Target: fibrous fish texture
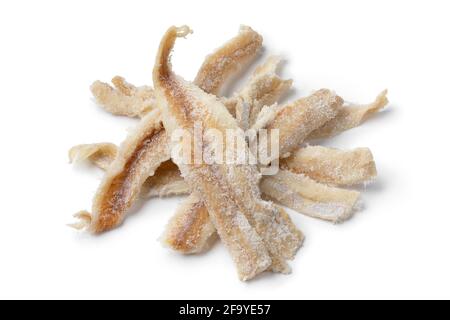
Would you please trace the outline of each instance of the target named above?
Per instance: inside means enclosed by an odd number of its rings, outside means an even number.
[[[91,86],[91,92],[100,106],[112,114],[133,117],[143,117],[152,110],[156,108],[156,102],[152,88],[147,86],[136,87],[130,83],[126,82],[124,78],[117,76],[112,79],[113,87],[106,83],[98,81],[95,81]]]
[[[296,174],[286,170],[280,170],[278,174],[274,176],[267,177],[261,181],[261,191],[270,198],[290,208],[307,215],[336,223],[349,219],[358,208],[360,192],[353,191],[332,187],[318,183],[306,176],[301,174]]]
[[[153,176],[150,176],[144,184],[140,195],[144,198],[163,197],[173,196],[178,195],[186,195],[190,193],[190,189],[187,183],[183,179],[177,166],[170,160],[164,163],[158,168]]]
[[[198,84],[203,84],[201,87],[203,90],[212,94],[219,95],[223,83],[240,68],[256,56],[262,47],[263,38],[256,32],[248,26],[241,26],[240,30],[238,35],[219,48],[213,53],[207,56],[203,64],[198,72],[194,82]]]
[[[209,217],[209,213],[201,200],[196,193],[192,193],[178,208],[176,213],[169,221],[161,240],[167,246],[183,254],[193,254],[202,252],[209,248],[216,238],[214,235],[216,234],[216,230]]]
[[[276,129],[280,130],[279,135],[279,153],[280,157],[284,157],[288,156],[290,152],[296,148],[316,129],[328,122],[336,116],[342,107],[343,101],[339,96],[327,89],[321,89],[309,96],[285,105],[278,110],[273,120],[267,124],[266,129]],[[272,159],[268,158],[264,164],[268,164]]]
[[[282,161],[282,166],[296,173],[304,174],[318,182],[334,185],[347,186],[351,186],[371,181],[376,178],[377,173],[376,166],[371,151],[367,148],[359,148],[351,150],[342,150],[317,146],[309,146],[299,149],[290,156]]]
[[[109,230],[117,226],[122,222],[131,206],[140,192],[142,186],[149,176],[153,175],[162,162],[167,161],[170,157],[166,135],[158,116],[159,111],[155,110],[142,119],[140,124],[129,135],[119,148],[117,156],[107,170],[94,199],[90,221],[85,226],[91,233],[97,233]],[[87,218],[81,221],[87,222]]]
[[[387,94],[387,90],[383,90],[377,97],[374,102],[367,105],[359,105],[351,104],[340,108],[339,112],[336,117],[326,123],[325,125],[311,133],[308,139],[319,139],[332,137],[342,132],[358,126],[376,113],[383,109],[388,103]]]
[[[218,231],[219,235],[229,250],[235,262],[241,279],[248,280],[270,267],[274,271],[286,272],[290,270],[284,260],[287,256],[292,257],[299,247],[303,239],[303,235],[293,227],[292,222],[279,210],[269,203],[261,200],[257,184],[259,179],[256,169],[249,166],[211,165],[204,164],[198,165],[187,164],[179,158],[174,159],[188,183],[192,185],[193,191],[202,197],[210,215],[212,221]],[[223,132],[227,129],[238,129],[236,121],[229,113],[224,104],[219,101],[215,96],[209,95],[196,86],[175,75],[172,71],[168,59],[176,38],[182,36],[186,36],[191,30],[186,27],[179,28],[173,27],[168,30],[161,43],[155,64],[153,76],[156,93],[159,105],[163,112],[164,124],[169,133],[179,128],[187,130],[192,130],[194,122],[199,121],[203,123],[204,128],[211,128]],[[248,189],[253,191],[246,195],[247,199],[238,199],[241,189]],[[250,212],[249,207],[253,207],[257,211]],[[240,190],[235,190],[238,185]]]

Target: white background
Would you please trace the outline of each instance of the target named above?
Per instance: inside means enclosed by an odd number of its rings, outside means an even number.
[[[163,1],[2,1],[0,5],[0,119],[1,125],[0,298],[261,298],[276,299],[323,298],[450,298],[450,264],[449,159],[448,142],[450,122],[449,85],[450,63],[450,8],[447,1],[290,1]],[[295,90],[287,99],[293,99],[324,87],[333,89],[348,101],[369,102],[384,88],[388,88],[391,102],[387,110],[361,127],[342,134],[327,145],[343,148],[370,146],[377,162],[379,179],[364,192],[365,209],[348,222],[336,226],[291,212],[293,219],[306,235],[306,243],[292,263],[293,275],[269,275],[248,283],[239,282],[230,258],[220,243],[203,256],[184,257],[163,248],[157,240],[180,198],[149,200],[118,229],[100,236],[81,235],[64,225],[72,221],[71,214],[82,209],[88,209],[103,172],[88,166],[73,167],[68,164],[67,151],[74,144],[107,141],[119,143],[136,121],[109,115],[94,105],[88,86],[96,79],[107,81],[118,73],[136,85],[150,84],[153,60],[161,35],[172,24],[188,24],[195,30],[188,40],[177,41],[173,68],[187,79],[192,79],[205,55],[236,34],[240,24],[248,24],[265,37],[265,54],[281,54],[287,61],[281,75],[294,79]]]

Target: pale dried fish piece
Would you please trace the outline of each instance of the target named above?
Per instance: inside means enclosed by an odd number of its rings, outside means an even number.
[[[194,254],[203,252],[209,248],[216,238],[216,230],[209,216],[209,214],[201,199],[193,192],[178,208],[175,214],[170,220],[161,239],[164,244],[176,251],[185,254]]]
[[[219,48],[213,53],[207,56],[196,76],[194,82],[200,86],[203,90],[212,94],[218,95],[224,82],[242,66],[247,63],[257,55],[261,49],[263,40],[262,36],[249,27],[247,26],[241,26],[238,35]]]
[[[296,174],[286,170],[280,170],[278,174],[274,176],[269,176],[262,180],[260,187],[266,196],[294,210],[312,217],[318,218],[336,223],[349,219],[358,208],[360,192],[337,188],[318,183],[306,176],[301,174]]]
[[[117,76],[112,79],[115,88],[104,82],[96,81],[91,85],[91,91],[99,105],[107,111],[113,114],[131,117],[143,117],[152,110],[156,108],[156,100],[154,96],[154,92],[152,88],[147,86],[136,87],[130,83],[126,82],[124,78]]]
[[[131,206],[138,195],[143,184],[149,176],[153,175],[155,171],[161,163],[168,160],[170,156],[170,152],[168,149],[167,137],[161,123],[158,119],[159,110],[155,110],[142,119],[142,120],[135,130],[129,134],[129,135],[119,148],[117,157],[108,168],[95,196],[92,209],[92,214],[89,221],[85,219],[81,219],[87,229],[93,233],[99,233],[113,228],[117,226],[122,222]]]
[[[117,146],[111,143],[98,143],[94,144],[82,144],[72,147],[69,151],[69,155],[70,163],[75,163],[83,161],[88,160],[100,168],[106,170],[117,156]]]
[[[309,146],[299,149],[289,157],[282,161],[282,166],[296,173],[304,174],[318,182],[336,185],[355,185],[374,180],[377,174],[376,166],[371,151],[367,148],[359,148],[347,151],[319,146]]]
[[[142,187],[141,197],[146,198],[161,197],[165,197],[179,195],[187,195],[190,193],[190,189],[188,185],[184,180],[180,173],[178,167],[170,160],[163,163],[156,171],[154,175],[149,177]]]
[[[279,153],[281,157],[287,157],[291,151],[299,146],[315,129],[319,128],[336,116],[342,107],[343,101],[339,96],[327,89],[321,89],[307,97],[299,99],[291,103],[285,105],[278,110],[274,119],[265,128],[269,130],[274,129],[279,129]],[[267,158],[262,164],[266,165],[273,159]]]
[[[273,104],[285,94],[291,87],[292,83],[292,79],[284,80],[275,73],[281,61],[280,57],[272,56],[267,59],[265,63],[257,67],[255,71],[248,82],[244,87],[237,95],[242,100],[245,105],[249,106],[249,110],[245,110],[248,114],[248,124],[242,128],[246,129],[252,126],[255,122],[263,106],[269,106]],[[238,112],[235,113],[238,117]]]
[[[189,196],[178,205],[175,215],[169,221],[161,238],[162,243],[173,250],[183,254],[194,254],[204,252],[209,249],[216,238],[216,229],[205,205],[203,198],[198,196],[194,191]]]
[[[344,131],[357,127],[373,115],[383,109],[388,103],[387,94],[387,90],[383,90],[377,97],[374,102],[366,105],[359,105],[351,104],[341,108],[337,116],[325,124],[325,125],[311,133],[308,139],[319,139],[332,137]]]
[[[256,169],[249,166],[238,166],[242,169],[237,171],[237,166],[219,165],[188,165],[176,157],[175,161],[179,167],[184,177],[196,193],[201,196],[207,207],[212,221],[235,261],[241,279],[248,280],[269,267],[273,270],[284,272],[290,271],[283,258],[284,250],[298,249],[303,238],[300,232],[293,233],[290,227],[292,223],[289,219],[278,211],[269,203],[261,200],[257,186],[254,182]],[[206,129],[213,128],[223,132],[227,129],[238,129],[237,123],[224,106],[215,96],[209,95],[194,85],[183,80],[172,72],[168,59],[176,38],[187,35],[190,31],[188,27],[179,28],[171,27],[163,38],[155,64],[154,73],[154,82],[159,104],[164,114],[164,124],[169,133],[178,128],[191,130],[195,121],[201,121]],[[234,189],[237,179],[242,180],[254,191],[247,195],[248,200],[244,206],[243,199],[236,199],[238,190]],[[253,205],[261,211],[249,212],[248,207]],[[249,220],[253,220],[253,229]],[[239,187],[248,187],[240,184]],[[270,257],[266,254],[268,249]]]

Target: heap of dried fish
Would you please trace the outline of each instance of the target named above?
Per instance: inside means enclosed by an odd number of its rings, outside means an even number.
[[[220,97],[223,86],[255,58],[262,47],[262,36],[249,27],[243,26],[235,37],[206,57],[193,82],[187,81],[174,73],[169,60],[176,38],[186,36],[192,31],[185,26],[169,28],[161,41],[153,72],[153,86],[133,86],[118,75],[112,79],[113,86],[99,81],[92,83],[91,90],[98,103],[108,112],[118,115],[141,118],[140,122],[119,147],[109,143],[87,144],[75,146],[69,152],[71,163],[87,160],[106,172],[94,199],[92,213],[81,211],[74,215],[78,220],[73,227],[96,233],[109,230],[120,225],[138,196],[145,198],[187,195],[166,227],[162,240],[168,247],[185,254],[199,253],[208,249],[217,237],[226,246],[236,265],[240,279],[248,280],[265,271],[287,273],[291,271],[286,260],[293,259],[304,238],[280,204],[309,216],[336,223],[349,219],[360,206],[360,192],[342,188],[366,183],[375,180],[377,173],[371,150],[364,148],[343,150],[303,144],[310,141],[331,137],[357,126],[386,106],[388,102],[385,89],[372,103],[366,105],[346,104],[343,99],[330,90],[321,89],[306,97],[278,106],[278,100],[291,88],[292,80],[282,79],[276,72],[281,59],[272,55],[253,72],[246,84],[230,97]],[[211,130],[226,135],[227,130],[233,130],[245,141],[243,153],[256,157],[262,152],[271,156],[258,158],[258,163],[191,163],[179,154],[173,152],[176,146],[172,138],[176,131],[182,129],[194,136],[196,123],[202,123],[202,130]],[[249,145],[262,138],[261,129],[278,132],[278,153],[269,153],[276,147],[272,142],[253,151]],[[204,154],[216,146],[216,141],[205,135],[200,150]],[[280,162],[280,169],[270,175],[262,175],[263,168]],[[259,133],[246,139],[243,132],[249,128]],[[182,140],[179,144],[188,150],[192,142]],[[191,160],[197,156],[191,150],[186,157]]]

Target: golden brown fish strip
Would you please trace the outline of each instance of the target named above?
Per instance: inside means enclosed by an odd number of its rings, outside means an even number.
[[[106,231],[115,227],[121,223],[140,191],[143,184],[149,176],[153,175],[162,162],[167,161],[170,157],[170,153],[168,149],[167,137],[157,116],[160,111],[156,110],[142,119],[141,123],[137,127],[127,138],[120,147],[116,158],[108,168],[94,199],[92,210],[92,215],[90,221],[86,219],[82,219],[86,227],[90,232],[95,233]]]
[[[90,161],[100,168],[106,170],[117,156],[117,146],[111,143],[98,143],[96,144],[83,144],[75,146],[70,149],[69,154],[70,163],[74,163],[79,162],[86,160]]]
[[[202,199],[206,202],[209,214],[222,240],[230,252],[236,265],[240,279],[248,280],[267,269],[271,264],[271,260],[261,239],[234,202],[229,194],[225,181],[218,179],[220,172],[220,168],[205,165],[189,166],[178,161],[178,165],[188,183],[193,181],[192,186],[198,194],[202,194]],[[190,31],[188,27],[180,28],[171,27],[168,31],[161,42],[154,70],[154,83],[159,103],[163,110],[167,131],[171,132],[179,127],[190,130],[194,110],[191,98],[186,97],[185,85],[180,83],[173,73],[168,63],[169,55],[177,37],[187,35]],[[199,108],[198,104],[195,109]]]
[[[272,205],[260,199],[258,187],[255,181],[259,179],[255,168],[248,166],[210,165],[189,165],[178,159],[174,159],[186,180],[203,199],[220,236],[228,248],[237,266],[241,279],[250,279],[267,268],[272,260],[271,268],[277,271],[284,272],[289,271],[282,255],[293,255],[300,245],[303,237],[299,231],[292,232],[292,222]],[[155,64],[154,73],[154,82],[159,104],[164,114],[164,124],[169,133],[178,128],[192,130],[195,121],[202,121],[205,128],[213,128],[223,132],[229,128],[238,129],[237,123],[228,112],[226,108],[215,96],[209,95],[194,85],[185,81],[173,73],[168,62],[169,56],[176,38],[180,36],[184,36],[190,31],[187,27],[183,28],[171,27],[163,38]],[[253,191],[246,195],[248,202],[238,198],[236,185],[244,189],[247,187]],[[248,206],[256,208],[257,212],[249,212]],[[269,263],[267,265],[267,253],[265,245],[270,254]],[[250,220],[257,232],[249,225]],[[242,186],[241,181],[247,184]],[[246,212],[245,217],[241,211]],[[264,244],[258,235],[262,237]]]
[[[142,117],[152,110],[156,108],[156,102],[152,88],[147,86],[138,87],[126,82],[124,78],[117,76],[112,79],[115,88],[111,87],[109,84],[98,81],[94,82],[91,86],[91,91],[99,105],[107,111],[113,114],[132,117]]]
[[[202,89],[212,94],[218,95],[224,82],[244,64],[247,63],[254,58],[261,48],[263,39],[259,34],[247,26],[241,26],[239,34],[207,57],[198,72],[194,82],[198,84],[203,84]]]
[[[304,174],[318,182],[336,185],[355,185],[374,180],[377,174],[376,167],[371,151],[367,148],[359,148],[352,150],[346,151],[318,146],[308,146],[299,149],[288,158],[282,161],[282,166],[296,173]]]
[[[388,103],[387,94],[387,90],[383,90],[377,97],[374,102],[367,105],[357,105],[351,104],[340,109],[338,115],[333,119],[327,122],[325,125],[311,133],[308,139],[319,139],[332,137],[342,132],[358,126],[376,113],[383,109]]]
[[[184,254],[193,254],[202,252],[209,248],[215,239],[216,230],[210,218],[207,210],[200,198],[193,192],[178,208],[176,213],[170,220],[165,229],[166,230],[162,237],[162,243],[175,250]]]
[[[300,145],[315,129],[319,128],[337,115],[342,106],[343,100],[338,96],[329,90],[325,89],[321,89],[309,96],[288,104],[278,109],[275,118],[265,127],[269,130],[274,129],[279,129],[279,148],[280,156],[284,157]],[[265,164],[273,160],[269,158]]]
[[[240,31],[239,35],[230,40],[223,46],[207,57],[199,71],[195,83],[201,88],[208,92],[212,90],[219,92],[222,86],[225,82],[240,66],[256,56],[262,44],[262,37],[248,27],[243,27]],[[200,221],[205,221],[204,217],[207,212],[206,208],[201,200],[194,194],[180,204],[176,214],[166,228],[166,232],[163,236],[163,242],[177,251],[184,253],[197,253],[205,250],[214,238],[211,234],[211,221],[207,215],[205,224],[197,223]],[[144,186],[144,194],[148,189],[146,196],[150,197],[158,195],[161,196],[186,193],[189,189],[186,183],[178,178],[178,168],[170,170],[161,175],[156,174],[154,177],[150,177]],[[229,110],[234,113],[237,104],[231,99],[223,98],[224,102]],[[179,239],[190,239],[189,243],[184,246],[180,245]],[[192,239],[191,234],[199,234],[204,236]],[[191,228],[179,228],[179,226],[184,226],[187,222]],[[281,85],[272,87],[281,91]],[[252,80],[246,85],[248,86],[252,85]],[[260,85],[259,88],[266,90],[266,88]],[[222,61],[229,61],[224,65]],[[259,80],[264,75],[259,75]],[[209,241],[207,235],[211,237]],[[265,92],[266,96],[270,93]],[[198,213],[199,217],[194,214]],[[197,202],[193,200],[197,198]],[[197,230],[194,229],[198,226]]]
[[[303,175],[294,173],[286,170],[280,170],[278,174],[274,176],[268,176],[261,181],[261,189],[263,193],[271,199],[276,201],[290,208],[307,215],[336,223],[344,221],[351,217],[357,208],[360,192],[336,188],[321,184]]]

